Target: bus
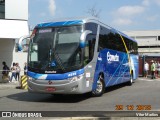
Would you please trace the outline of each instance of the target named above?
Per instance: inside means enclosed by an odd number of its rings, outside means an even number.
[[[49,93],[54,95],[67,94],[81,94],[90,92],[94,96],[101,96],[104,92],[106,87],[112,86],[126,82],[128,85],[132,85],[133,81],[138,78],[138,49],[137,42],[131,38],[119,31],[101,22],[97,19],[93,18],[85,18],[81,19],[73,19],[42,23],[36,25],[32,33],[30,40],[28,51],[28,91],[30,92],[45,93]]]

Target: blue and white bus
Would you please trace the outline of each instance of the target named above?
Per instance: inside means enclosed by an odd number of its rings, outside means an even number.
[[[34,29],[31,38],[29,46],[28,55],[28,91],[31,92],[48,93],[57,95],[58,94],[81,94],[91,92],[93,96],[101,96],[104,92],[106,87],[113,86],[125,82],[132,86],[132,82],[138,78],[138,49],[137,42],[133,39],[124,34],[119,31],[108,26],[96,19],[90,18],[83,18],[85,19],[68,20],[52,22],[38,24]]]

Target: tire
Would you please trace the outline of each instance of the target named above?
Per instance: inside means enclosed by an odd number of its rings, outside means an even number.
[[[54,96],[52,97],[63,97],[63,94],[50,94]]]
[[[126,85],[132,86],[133,80],[133,75],[131,75],[130,80],[131,81],[127,82],[128,84]]]
[[[100,75],[97,82],[97,88],[96,89],[92,91],[92,96],[97,97],[98,97],[102,96],[105,90],[105,87],[104,80]]]

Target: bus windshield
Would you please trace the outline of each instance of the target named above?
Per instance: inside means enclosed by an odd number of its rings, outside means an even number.
[[[77,69],[81,67],[82,65],[82,51],[80,47],[79,46],[80,38],[82,31],[82,26],[71,26],[67,27],[63,27],[49,28],[45,28],[37,29],[33,38],[31,38],[29,49],[28,68],[29,69],[34,72],[45,73],[62,73],[68,71],[72,71]]]

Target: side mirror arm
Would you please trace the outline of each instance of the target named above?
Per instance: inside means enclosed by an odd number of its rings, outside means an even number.
[[[86,36],[91,33],[93,32],[89,30],[85,30],[81,35],[80,40],[80,47],[83,48],[85,47],[85,44]]]

